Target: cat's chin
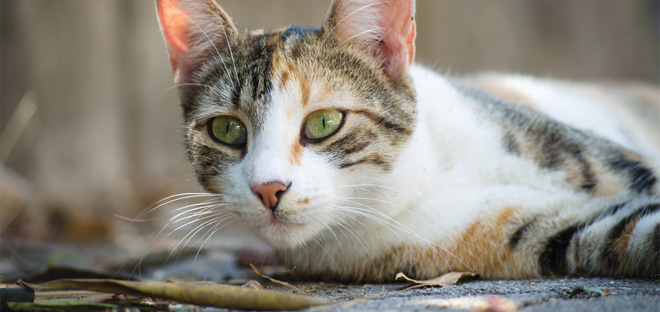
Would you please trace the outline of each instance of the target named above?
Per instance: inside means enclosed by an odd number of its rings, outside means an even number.
[[[294,249],[302,246],[308,242],[314,236],[319,232],[318,227],[308,223],[298,223],[275,220],[255,227],[253,231],[256,235],[276,249]]]

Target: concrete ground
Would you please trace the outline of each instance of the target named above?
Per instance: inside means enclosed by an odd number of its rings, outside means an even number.
[[[570,278],[499,281],[476,280],[459,285],[401,291],[402,283],[384,284],[365,284],[347,285],[327,283],[296,283],[297,287],[317,297],[337,300],[334,304],[302,310],[307,311],[343,311],[347,310],[364,312],[371,311],[425,311],[429,310],[456,311],[575,311],[619,312],[628,311],[660,312],[660,276],[653,280],[643,280],[600,278]],[[246,241],[239,239],[231,239],[232,244],[216,245],[200,253],[193,247],[192,252],[164,253],[171,262],[163,265],[153,265],[151,269],[146,268],[147,258],[142,258],[142,269],[130,270],[134,265],[126,263],[124,254],[100,246],[96,248],[24,242],[0,243],[0,274],[11,275],[19,270],[18,263],[31,263],[30,267],[37,268],[39,263],[53,263],[56,258],[61,266],[96,269],[103,268],[116,272],[111,265],[98,260],[118,258],[123,262],[123,271],[133,271],[135,276],[148,280],[184,280],[229,282],[238,285],[250,279],[256,279],[266,288],[292,292],[287,288],[249,275],[252,271],[236,260],[245,257],[244,253],[246,249],[258,250],[262,247],[247,247]],[[272,276],[278,269],[262,266],[262,273]],[[225,309],[203,308],[195,311],[226,311]],[[265,259],[265,254],[257,252],[257,258]]]
[[[357,311],[416,311],[431,310],[454,311],[594,311],[602,312],[643,311],[660,311],[660,283],[656,281],[649,281],[621,279],[589,278],[572,278],[570,279],[553,279],[510,281],[489,281],[479,280],[459,285],[436,288],[410,290],[382,300],[361,300],[341,299],[337,305],[327,307],[327,311],[339,311],[348,308]],[[401,285],[355,285],[320,291],[319,296],[330,298],[353,295],[380,297],[394,294]],[[597,288],[606,294],[594,292],[579,292],[579,289]]]

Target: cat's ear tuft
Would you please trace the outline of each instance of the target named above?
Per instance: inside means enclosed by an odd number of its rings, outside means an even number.
[[[382,59],[383,68],[388,76],[395,80],[399,80],[405,73],[414,60],[415,48],[414,41],[416,32],[414,19],[415,9],[415,0],[334,0],[332,4],[323,30],[334,35],[340,44],[354,44]]]
[[[214,55],[222,55],[230,40],[236,35],[237,31],[230,18],[213,0],[156,0],[159,21],[169,52],[175,83],[180,84],[190,83],[193,74],[199,67],[199,62]],[[182,86],[180,90],[185,90],[186,86]]]

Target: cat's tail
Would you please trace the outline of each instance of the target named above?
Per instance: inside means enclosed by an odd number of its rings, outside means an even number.
[[[590,222],[575,225],[560,231],[548,241],[539,258],[539,265],[544,275],[558,275],[563,273],[608,276],[620,276],[652,278],[660,274],[660,198],[641,197],[611,207]]]

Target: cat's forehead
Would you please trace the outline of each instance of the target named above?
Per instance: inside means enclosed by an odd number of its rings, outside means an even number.
[[[321,28],[313,28],[294,25],[270,32],[254,31],[247,33],[239,40],[235,41],[228,52],[211,59],[203,66],[199,80],[201,85],[211,87],[201,88],[196,114],[201,120],[215,109],[222,111],[241,110],[255,122],[256,127],[271,104],[271,94],[274,88],[281,90],[287,88],[293,80],[304,94],[302,105],[308,103],[312,85],[310,79],[314,73],[318,58],[310,51],[319,51],[318,47],[321,40]]]

